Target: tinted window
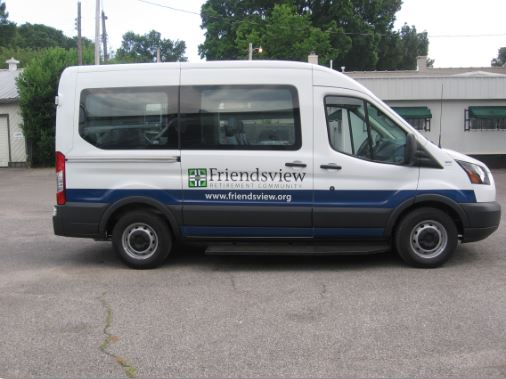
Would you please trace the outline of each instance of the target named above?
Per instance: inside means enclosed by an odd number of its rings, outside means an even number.
[[[85,89],[81,93],[79,119],[79,132],[82,138],[98,148],[105,149],[145,149],[178,148],[177,129],[178,87],[165,87],[139,88],[132,88]]]
[[[337,151],[362,158],[380,162],[401,164],[405,162],[406,132],[375,106],[362,100],[354,98],[329,96],[325,100],[327,123],[330,144]]]
[[[181,136],[182,148],[195,149],[244,149],[294,150],[301,147],[299,106],[296,89],[288,86],[195,86],[181,88]]]

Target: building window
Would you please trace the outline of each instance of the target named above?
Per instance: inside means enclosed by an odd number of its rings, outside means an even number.
[[[476,131],[499,130],[506,130],[506,106],[471,106],[465,110],[465,131]]]
[[[407,122],[417,130],[420,131],[424,131],[428,132],[431,128],[431,122],[432,114],[429,108],[424,106],[422,107],[392,107],[392,109],[402,117]]]
[[[254,150],[298,150],[301,145],[301,130],[298,98],[296,89],[291,86],[273,85],[260,85],[238,86],[230,85],[228,86],[187,86],[181,87],[181,147],[185,149]]]

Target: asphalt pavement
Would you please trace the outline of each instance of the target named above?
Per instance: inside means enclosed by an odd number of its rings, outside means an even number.
[[[506,212],[498,231],[486,240],[459,246],[453,258],[444,267],[430,270],[409,268],[392,254],[351,257],[281,257],[207,256],[199,251],[180,251],[158,270],[138,271],[126,268],[115,255],[110,243],[53,236],[51,219],[55,197],[55,176],[52,169],[0,169],[0,378],[53,377],[83,378],[88,377],[338,377],[368,378],[373,377],[506,377]],[[506,211],[506,170],[495,170],[494,174],[497,182],[499,200]]]

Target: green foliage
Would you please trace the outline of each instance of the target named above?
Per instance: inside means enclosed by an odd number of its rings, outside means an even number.
[[[6,6],[5,2],[2,2],[2,0],[0,0],[0,24],[2,24],[6,23],[8,18],[9,14],[6,10]]]
[[[402,0],[377,0],[373,1],[353,0],[333,0],[311,1],[302,1],[311,11],[312,20],[314,25],[325,25],[333,21],[344,30],[351,39],[351,46],[344,53],[333,58],[337,66],[344,66],[349,70],[371,70],[376,69],[382,49],[381,45],[382,37],[386,37],[392,31],[396,13],[400,8]]]
[[[201,57],[210,60],[227,60],[242,59],[247,53],[242,46],[238,47],[236,43],[237,33],[238,28],[241,27],[243,35],[249,26],[251,34],[259,26],[264,26],[259,21],[268,17],[273,8],[277,4],[284,3],[284,1],[274,0],[231,0],[227,1],[217,0],[208,0],[202,7],[201,11],[202,23],[201,27],[206,30],[206,38],[203,44],[199,45],[199,53]]]
[[[0,23],[0,46],[11,46],[13,45],[16,34],[16,26],[14,23],[8,22],[6,23]]]
[[[411,26],[404,24],[400,31],[385,35],[380,43],[380,54],[376,69],[381,70],[411,70],[416,69],[417,64],[416,59],[419,56],[427,56],[429,42],[427,32],[418,33],[415,26]],[[431,67],[434,61],[429,59],[427,64]]]
[[[162,39],[159,32],[153,30],[148,33],[143,35],[136,34],[130,31],[124,34],[121,47],[117,50],[115,58],[110,61],[110,63],[139,63],[156,62],[157,52],[157,48],[160,48],[160,56],[162,62],[186,61],[188,59],[184,56],[186,48],[186,45],[184,41],[166,39]]]
[[[63,32],[54,28],[45,25],[25,23],[25,24],[18,26],[15,41],[16,47],[23,48],[41,49],[43,48],[58,47],[69,48],[76,47],[72,39],[73,38],[66,37]]]
[[[19,26],[8,20],[8,13],[6,10],[6,3],[0,0],[0,66],[7,58],[14,57],[20,61],[22,67],[29,63],[36,54],[38,54],[39,50],[53,47],[72,48],[77,47],[77,37],[70,38],[64,35],[62,31],[56,29],[46,25],[25,23]],[[93,47],[92,41],[86,38],[82,38],[82,44],[84,48]]]
[[[243,52],[243,56],[247,55],[248,43],[252,42],[255,46],[262,46],[263,50],[258,58],[265,59],[292,60],[299,61],[307,59],[308,51],[318,53],[321,62],[327,62],[340,52],[339,47],[333,46],[330,36],[341,33],[341,37],[347,38],[335,24],[331,24],[326,32],[313,26],[308,14],[298,15],[295,7],[286,4],[274,5],[270,17],[263,19],[257,17],[256,23],[244,23],[239,25],[236,32],[236,46]]]
[[[23,131],[27,141],[29,162],[36,166],[53,164],[54,148],[54,131],[56,112],[54,101],[60,75],[65,67],[77,64],[77,53],[75,49],[68,49],[76,46],[76,38],[68,38],[59,30],[48,26],[28,23],[19,26],[9,21],[5,2],[0,0],[0,65],[10,58],[15,57],[24,69],[17,81],[20,98],[19,102],[23,119]],[[83,39],[83,63],[93,63],[93,45],[89,39]]]
[[[8,20],[9,13],[6,10],[6,3],[0,0],[0,46],[11,46],[13,42],[14,38],[16,34],[16,25]]]
[[[17,66],[21,68],[25,67],[33,60],[36,55],[41,51],[28,48],[24,49],[8,47],[0,47],[0,66],[4,69],[5,61],[13,57],[21,63]]]
[[[199,46],[200,56],[208,60],[227,59],[244,59],[247,53],[247,42],[252,42],[255,47],[262,45],[265,52],[261,58],[276,59],[307,60],[307,56],[313,51],[318,54],[320,63],[325,64],[332,58],[336,67],[346,66],[347,70],[370,70],[379,69],[416,68],[416,55],[427,55],[428,41],[426,33],[417,33],[415,27],[404,26],[399,32],[393,29],[396,14],[400,9],[403,0],[377,0],[373,1],[355,0],[228,0],[207,0],[201,9],[202,21],[202,28],[206,30],[204,43]]]
[[[54,161],[54,140],[56,113],[56,108],[54,104],[54,100],[57,93],[58,82],[61,74],[65,68],[76,64],[77,58],[77,49],[50,48],[39,52],[24,69],[17,81],[20,98],[19,103],[23,120],[22,128],[28,145],[29,161],[33,166],[43,166],[52,165]],[[83,52],[83,62],[91,63],[93,59],[93,51],[86,48]]]
[[[491,61],[491,66],[496,67],[504,67],[506,64],[506,47],[501,47],[498,51],[498,56]]]

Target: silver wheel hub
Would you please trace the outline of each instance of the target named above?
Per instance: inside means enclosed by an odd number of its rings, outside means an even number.
[[[410,238],[410,245],[415,254],[423,258],[433,258],[441,254],[446,248],[448,241],[448,234],[445,227],[439,222],[432,220],[427,220],[418,223],[412,230]]]
[[[155,252],[158,246],[158,236],[154,229],[148,225],[143,223],[134,223],[125,228],[122,235],[122,246],[127,255],[134,259],[141,259],[141,260],[150,258]]]

